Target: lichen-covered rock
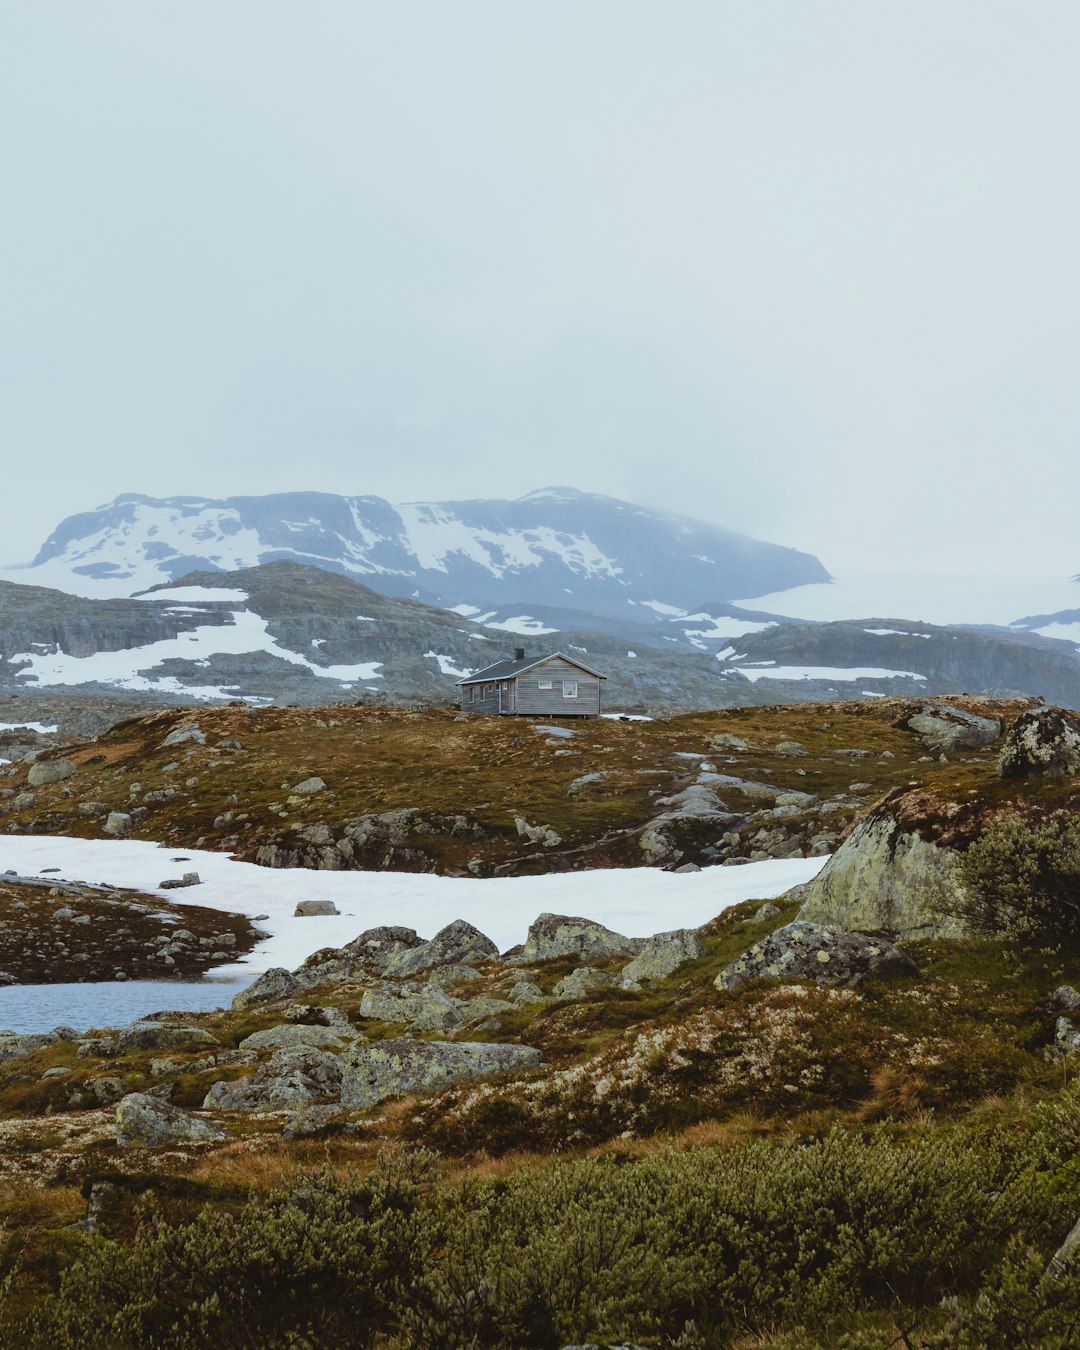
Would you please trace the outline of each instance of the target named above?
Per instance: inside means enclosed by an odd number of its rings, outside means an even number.
[[[473,964],[498,957],[498,947],[474,926],[463,920],[456,920],[442,929],[430,940],[410,949],[399,951],[386,960],[384,970],[387,975],[402,977],[452,964]]]
[[[294,917],[333,916],[340,914],[336,903],[330,900],[306,900],[297,902],[294,911]]]
[[[151,1147],[174,1144],[219,1142],[227,1138],[226,1132],[214,1122],[206,1121],[148,1094],[132,1093],[123,1097],[116,1106],[116,1135],[118,1143],[125,1147],[140,1146]]]
[[[324,1138],[340,1133],[346,1128],[348,1121],[347,1113],[337,1104],[331,1103],[319,1105],[309,1105],[301,1108],[289,1116],[284,1123],[281,1130],[281,1138],[289,1142]]]
[[[73,776],[77,771],[77,766],[71,761],[63,758],[34,762],[28,772],[27,781],[31,787],[38,787],[51,785],[65,780]]]
[[[279,1050],[251,1076],[213,1084],[204,1101],[204,1108],[248,1112],[293,1111],[312,1103],[329,1102],[338,1100],[342,1078],[342,1069],[339,1057],[330,1052],[308,1047]]]
[[[388,960],[403,950],[420,947],[424,943],[414,929],[400,926],[384,925],[364,931],[341,949],[341,954],[355,960],[364,962],[379,970],[384,969]]]
[[[132,818],[128,812],[112,811],[107,816],[103,829],[104,833],[120,838],[126,837],[131,831]]]
[[[620,981],[610,974],[592,967],[580,967],[558,981],[553,990],[553,998],[562,1001],[576,1001],[603,990],[617,987]]]
[[[257,1031],[239,1041],[239,1049],[247,1051],[272,1049],[273,1050],[312,1047],[319,1049],[341,1049],[348,1043],[339,1030],[328,1026],[299,1023],[283,1023]]]
[[[1020,778],[1036,775],[1074,775],[1080,773],[1080,716],[1058,708],[1040,707],[1022,713],[1007,733],[998,761],[999,773],[1004,778]]]
[[[60,1038],[52,1033],[32,1034],[34,1033],[21,1034],[8,1031],[0,1031],[0,1064],[32,1055],[49,1045],[56,1043]]]
[[[220,1042],[203,1028],[160,1021],[137,1021],[121,1030],[118,1037],[118,1048],[121,1053],[137,1050],[161,1050],[179,1048],[219,1047]]]
[[[405,1024],[413,1031],[449,1031],[464,1021],[463,1002],[449,995],[437,986],[429,984],[417,990],[382,990],[370,989],[365,991],[359,1010],[360,1018],[380,1021]]]
[[[903,725],[918,735],[932,752],[949,754],[973,750],[994,744],[1001,736],[1001,724],[998,720],[979,716],[954,706],[942,704],[927,704],[905,719]]]
[[[636,954],[640,944],[588,919],[545,912],[530,926],[527,938],[513,963],[528,964],[553,958],[570,956],[590,960],[600,960],[622,956],[630,957]]]
[[[632,987],[644,980],[657,980],[666,978],[688,961],[704,956],[704,946],[696,930],[690,929],[680,929],[656,934],[643,942],[637,955],[621,971],[621,979],[624,987]]]
[[[297,784],[291,789],[292,793],[304,796],[314,795],[323,791],[326,789],[326,783],[320,777],[314,776],[308,778]]]
[[[959,938],[966,935],[966,925],[960,917],[966,907],[966,894],[958,872],[956,852],[922,835],[916,822],[907,822],[896,794],[891,794],[860,821],[810,885],[807,898],[799,912],[799,919],[849,931],[881,932],[905,941],[923,938]]]
[[[714,981],[717,989],[730,990],[756,979],[807,980],[822,985],[854,986],[868,976],[888,978],[917,974],[917,968],[906,953],[892,943],[865,933],[840,931],[799,919],[776,930],[728,965]]]
[[[502,1073],[529,1071],[541,1065],[541,1053],[533,1047],[494,1043],[422,1041],[401,1038],[355,1047],[342,1056],[342,1080],[340,1098],[344,1105],[359,1108],[374,1106],[389,1097],[431,1091],[455,1082],[483,1078]]]
[[[265,1002],[273,1001],[287,997],[303,988],[303,982],[285,968],[277,967],[266,971],[249,986],[235,995],[231,1003],[231,1009],[238,1011]]]

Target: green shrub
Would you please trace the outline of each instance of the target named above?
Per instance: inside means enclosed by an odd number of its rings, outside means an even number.
[[[1080,823],[1073,816],[1057,814],[1034,821],[1015,815],[989,825],[959,859],[959,869],[968,897],[962,913],[976,933],[1010,937],[1026,943],[1075,944],[1080,938]]]

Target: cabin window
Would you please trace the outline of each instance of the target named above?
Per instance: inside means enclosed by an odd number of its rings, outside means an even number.
[[[562,696],[565,698],[578,698],[578,682],[562,681]]]
[[[540,680],[538,684],[539,690],[552,690],[553,686],[553,681],[549,680]]]

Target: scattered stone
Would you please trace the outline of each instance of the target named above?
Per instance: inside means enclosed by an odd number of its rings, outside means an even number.
[[[549,825],[530,825],[524,817],[516,816],[515,821],[515,827],[519,836],[534,844],[541,844],[545,847],[554,847],[562,842],[561,836]]]
[[[730,750],[737,751],[747,751],[749,747],[748,743],[738,736],[728,733],[722,733],[710,739],[708,743],[711,750],[716,751]]]
[[[131,815],[124,812],[114,811],[109,813],[103,828],[103,832],[118,837],[125,837],[130,834],[132,822]]]
[[[950,754],[978,749],[995,743],[1001,736],[1001,724],[998,720],[982,717],[948,705],[925,705],[919,711],[905,719],[904,726],[917,733],[932,752]]]
[[[119,1101],[116,1111],[116,1135],[118,1143],[123,1147],[142,1146],[151,1147],[174,1144],[219,1142],[227,1138],[226,1132],[214,1122],[206,1121],[148,1094],[133,1093],[125,1096]]]
[[[553,992],[553,998],[560,1001],[574,1001],[586,998],[590,995],[599,991],[618,987],[620,982],[617,978],[606,972],[587,966],[576,969],[556,983]]]
[[[285,998],[300,990],[303,986],[300,980],[286,969],[278,967],[267,970],[245,989],[236,994],[232,1000],[231,1007],[234,1011],[240,1011],[257,1004]]]
[[[201,884],[201,879],[198,872],[186,872],[181,879],[169,879],[159,882],[159,889],[176,889],[196,886]]]
[[[756,923],[764,922],[781,914],[781,908],[770,902],[765,902],[758,908],[753,917],[753,921]]]
[[[776,930],[727,966],[713,983],[720,990],[733,989],[756,979],[810,980],[818,984],[851,986],[868,977],[887,978],[918,974],[917,968],[906,953],[888,941],[860,932],[844,932],[798,919]]]
[[[190,724],[178,727],[168,734],[160,744],[158,748],[167,748],[189,743],[205,744],[206,736],[197,725]]]
[[[293,794],[304,796],[313,795],[321,792],[325,790],[327,785],[320,777],[311,777],[296,785],[291,790]]]
[[[807,755],[808,752],[806,747],[800,743],[795,741],[781,741],[775,748],[775,753],[779,755],[790,757],[801,757]]]

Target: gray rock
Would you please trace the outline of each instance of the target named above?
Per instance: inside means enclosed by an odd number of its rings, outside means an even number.
[[[967,903],[954,852],[922,837],[917,829],[902,827],[894,801],[890,796],[860,821],[811,884],[808,896],[798,915],[802,920],[851,931],[882,932],[901,940],[965,937],[967,929],[960,917]]]
[[[527,1005],[543,1001],[546,997],[541,987],[532,981],[522,979],[513,984],[508,993],[508,997],[515,1005]]]
[[[32,764],[28,772],[27,781],[31,787],[39,787],[51,785],[65,780],[73,776],[77,771],[77,767],[72,761],[64,759],[38,761]]]
[[[745,751],[749,749],[748,743],[738,736],[728,733],[722,733],[711,738],[708,744],[710,749],[716,751],[730,750],[735,751]]]
[[[800,757],[804,756],[808,753],[805,746],[795,741],[781,741],[775,748],[775,753],[789,757]]]
[[[132,1093],[122,1098],[116,1107],[116,1135],[118,1143],[123,1147],[219,1142],[227,1138],[226,1132],[214,1122],[206,1121],[154,1097],[141,1093]]]
[[[342,1056],[341,1102],[345,1105],[360,1109],[373,1106],[390,1097],[432,1091],[455,1082],[483,1078],[502,1073],[525,1072],[541,1066],[541,1053],[533,1047],[500,1043],[443,1042],[396,1039],[355,1047]]]
[[[300,980],[285,968],[271,968],[258,977],[252,984],[235,995],[231,1003],[231,1008],[238,1011],[262,1003],[285,998],[305,987]]]
[[[53,1033],[33,1034],[20,1034],[7,1031],[0,1031],[0,1064],[27,1057],[50,1045],[58,1042],[60,1038]]]
[[[765,902],[758,908],[753,917],[753,921],[756,923],[764,922],[781,914],[781,908],[770,902]]]
[[[294,786],[291,790],[293,794],[300,795],[314,795],[323,791],[326,789],[326,783],[319,777],[313,776]]]
[[[411,949],[400,951],[386,959],[384,969],[386,974],[401,977],[447,965],[475,963],[498,958],[498,949],[492,941],[472,925],[462,920],[456,920],[439,931],[431,940]]]
[[[561,837],[550,825],[531,825],[524,817],[516,816],[515,821],[515,827],[519,836],[532,844],[541,844],[545,847],[554,847],[562,842]]]
[[[219,1081],[212,1086],[204,1101],[204,1108],[247,1112],[294,1111],[313,1103],[329,1102],[338,1100],[342,1079],[342,1065],[338,1055],[311,1047],[279,1050],[251,1076],[229,1081]]]
[[[592,772],[580,776],[574,779],[567,788],[567,796],[575,796],[582,788],[603,781],[607,775],[603,772]]]
[[[1040,775],[1074,775],[1080,772],[1080,716],[1058,708],[1033,708],[1022,714],[1008,731],[1000,753],[998,766],[1000,775],[1006,779]]]
[[[756,979],[809,980],[819,984],[852,986],[867,977],[888,978],[917,974],[917,969],[906,953],[891,943],[865,933],[839,931],[799,919],[776,930],[726,967],[714,981],[717,989],[730,990]]]
[[[167,735],[160,744],[158,748],[168,748],[188,743],[205,744],[206,736],[197,725],[188,724],[179,726]]]
[[[633,957],[641,944],[615,932],[596,922],[580,917],[561,915],[544,912],[531,925],[519,956],[515,958],[515,964],[528,964],[553,958],[570,956],[590,960],[601,960],[619,956]]]
[[[398,926],[379,926],[363,932],[340,950],[343,956],[369,965],[378,970],[383,970],[388,960],[402,951],[416,948],[424,945],[414,929]]]
[[[104,833],[119,837],[125,837],[130,833],[132,822],[130,814],[118,811],[109,812],[103,828]]]
[[[337,1030],[326,1026],[291,1023],[284,1023],[256,1031],[239,1042],[239,1050],[273,1050],[312,1047],[319,1049],[340,1049],[348,1043]]]
[[[615,976],[592,967],[580,967],[558,981],[553,990],[553,998],[560,1001],[574,1001],[586,998],[592,994],[619,986],[620,982]]]
[[[464,1022],[463,1002],[447,994],[435,985],[428,985],[415,992],[367,990],[362,998],[359,1014],[361,1018],[386,1022],[406,1024],[414,1031],[448,1031]]]
[[[297,902],[294,911],[294,917],[300,917],[338,915],[339,911],[335,903],[329,900],[308,900]]]
[[[1057,988],[1052,995],[1052,1004],[1063,1011],[1072,1012],[1080,1011],[1080,992],[1068,985],[1064,985]]]
[[[175,889],[196,886],[201,884],[201,879],[198,872],[189,872],[183,874],[182,879],[168,879],[164,880],[159,883],[159,888],[164,889]]]
[[[330,1103],[321,1105],[310,1104],[289,1115],[282,1127],[281,1138],[289,1142],[325,1138],[342,1132],[347,1126],[349,1116],[338,1105]]]
[[[705,948],[697,931],[692,929],[679,929],[657,934],[645,940],[636,956],[621,972],[621,981],[625,987],[631,987],[645,980],[658,980],[666,978],[688,961],[697,959],[704,955]]]
[[[906,719],[907,727],[918,734],[928,748],[935,753],[953,754],[967,750],[975,750],[995,743],[1001,737],[1001,724],[998,720],[981,717],[949,705],[925,705],[920,711]]]
[[[154,1021],[136,1021],[120,1031],[117,1039],[118,1049],[122,1053],[134,1050],[162,1050],[178,1048],[217,1047],[221,1043],[205,1029],[193,1026]]]

